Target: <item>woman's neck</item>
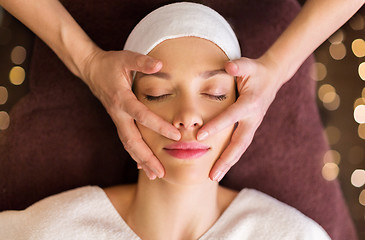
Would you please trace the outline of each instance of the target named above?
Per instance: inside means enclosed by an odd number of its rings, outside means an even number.
[[[141,173],[137,185],[125,185],[104,189],[111,201],[121,216],[136,234],[143,239],[153,240],[156,239],[197,239],[205,233],[217,220],[222,213],[229,205],[236,195],[236,192],[219,186],[217,182],[213,182],[207,178],[207,181],[193,185],[182,185],[170,183],[162,179],[157,179],[153,181],[148,180],[144,173]]]
[[[143,239],[198,239],[206,230],[210,228],[222,213],[222,207],[218,197],[218,184],[208,179],[204,183],[193,185],[180,185],[167,182],[163,179],[158,179],[154,181],[149,181],[144,174],[140,174],[139,180],[136,190],[135,198],[126,217],[127,224]]]

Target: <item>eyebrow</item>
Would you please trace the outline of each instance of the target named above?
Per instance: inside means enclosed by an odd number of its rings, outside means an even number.
[[[230,76],[225,70],[226,69],[218,69],[214,70],[210,70],[199,73],[198,76],[204,79],[207,79],[212,77],[216,75],[221,75],[221,74],[225,75],[229,75]],[[169,80],[172,78],[171,75],[165,72],[158,72],[150,74],[147,74],[140,72],[141,75],[143,75],[139,77],[141,78],[147,76],[152,76],[163,79]]]

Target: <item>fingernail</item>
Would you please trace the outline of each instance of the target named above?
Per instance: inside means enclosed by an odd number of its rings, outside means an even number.
[[[180,140],[180,136],[181,138],[180,134],[175,133],[171,132],[168,133],[168,138],[169,138],[176,141]]]
[[[145,172],[147,176],[150,180],[154,180],[156,177],[156,175],[148,170],[147,169],[143,169]]]
[[[219,177],[217,182],[220,182],[223,178],[225,176],[226,172],[221,172],[220,176]]]
[[[162,178],[163,177],[163,173],[160,171],[156,169],[153,170],[153,171],[158,178]]]
[[[151,68],[152,68],[156,65],[156,61],[151,58],[148,58],[147,63],[146,61],[147,64],[146,65]]]
[[[216,172],[213,178],[213,182],[214,181],[220,182],[218,181],[221,177],[222,172],[221,171],[217,171],[219,172]]]
[[[208,135],[209,134],[205,131],[202,132],[198,135],[197,139],[200,141],[204,140]]]

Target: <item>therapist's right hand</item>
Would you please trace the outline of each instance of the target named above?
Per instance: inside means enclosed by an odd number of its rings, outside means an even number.
[[[179,140],[181,136],[179,131],[172,125],[153,113],[143,104],[139,102],[132,91],[132,72],[136,71],[148,74],[158,72],[162,67],[162,62],[145,55],[143,55],[129,51],[104,51],[99,48],[96,50],[85,60],[82,77],[93,93],[101,102],[111,117],[117,129],[119,137],[124,147],[138,164],[138,167],[143,169],[151,180],[157,177],[162,178],[165,173],[163,166],[143,140],[139,131],[135,123],[136,120],[141,124],[172,140]]]

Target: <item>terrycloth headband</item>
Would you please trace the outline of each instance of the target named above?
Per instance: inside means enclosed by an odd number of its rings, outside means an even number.
[[[157,9],[150,13],[138,23],[130,34],[125,44],[124,49],[143,54],[147,54],[160,43],[169,39],[192,36],[202,38],[211,41],[221,48],[230,60],[241,58],[241,50],[236,36],[229,24],[219,13],[208,7],[201,4],[183,2],[166,5]]]

